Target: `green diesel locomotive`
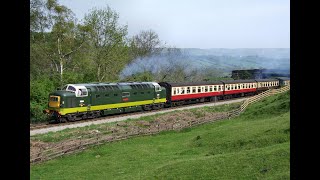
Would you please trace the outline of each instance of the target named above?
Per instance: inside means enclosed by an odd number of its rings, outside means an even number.
[[[101,83],[79,84],[69,84],[61,89],[49,94],[49,98],[48,109],[45,110],[45,113],[49,114],[56,122],[74,121],[82,119],[93,118],[113,114],[145,110],[158,109],[163,107],[166,101],[166,89],[155,82],[127,82],[123,83]]]

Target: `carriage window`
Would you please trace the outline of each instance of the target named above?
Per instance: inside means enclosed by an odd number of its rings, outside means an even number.
[[[185,92],[185,88],[183,88],[185,87],[181,88],[181,94],[184,94]]]
[[[192,87],[192,93],[196,93],[196,87]]]
[[[132,94],[137,95],[137,92],[135,92]]]
[[[109,94],[105,94],[106,97],[109,97]]]
[[[214,91],[217,91],[217,86],[214,86]]]
[[[114,96],[118,96],[118,94],[114,94]]]
[[[173,93],[175,96],[176,92],[176,88],[173,88]]]
[[[180,94],[179,91],[180,88],[176,88],[177,92],[177,94]]]
[[[100,95],[98,94],[97,93],[96,98],[100,98]]]
[[[198,92],[201,92],[201,87],[199,86],[198,88]]]
[[[218,86],[218,91],[222,90],[221,89],[221,86]]]
[[[189,95],[190,91],[190,87],[187,87],[187,92]]]
[[[208,92],[208,86],[205,86],[205,92]]]

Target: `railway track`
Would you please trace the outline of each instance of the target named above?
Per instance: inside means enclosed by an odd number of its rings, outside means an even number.
[[[237,99],[245,99],[251,96],[245,96],[247,97],[235,98],[224,100],[222,100],[214,102],[209,102],[197,103],[182,105],[168,108],[164,108],[156,110],[145,111],[133,112],[125,113],[121,114],[111,115],[101,117],[92,119],[85,119],[72,122],[56,123],[52,124],[47,122],[48,123],[30,124],[30,131],[34,130],[43,129],[54,127],[63,126],[85,122],[92,122],[102,120],[110,119],[120,117],[130,116],[140,114],[142,114],[146,112],[160,112],[167,109],[178,109],[184,107],[189,107],[206,104],[210,104],[218,102],[224,102],[231,101]]]

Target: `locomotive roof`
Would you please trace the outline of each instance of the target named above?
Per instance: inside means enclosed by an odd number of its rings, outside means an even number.
[[[84,83],[80,84],[74,84],[72,85],[81,86],[104,86],[113,85],[117,85],[117,83]]]
[[[219,81],[206,81],[202,82],[175,82],[177,83],[173,82],[165,82],[170,85],[171,85],[171,87],[187,86],[192,86],[207,85],[219,85],[219,84],[223,85],[223,83]]]
[[[275,78],[277,79],[285,81],[290,80],[290,78],[286,77],[279,77]]]
[[[225,83],[226,84],[242,83],[253,83],[257,82],[253,79],[248,79],[246,80],[222,80],[221,82]]]
[[[256,79],[257,82],[265,82],[274,81],[278,81],[278,79]]]
[[[90,88],[91,90],[92,91],[112,91],[116,90],[139,89],[150,89],[154,88],[158,84],[154,82],[120,82],[116,83],[95,83],[77,84],[68,84],[69,86],[73,86],[73,91],[77,91],[77,89],[80,89],[85,88],[83,89]]]
[[[115,86],[120,85],[118,86],[129,85],[145,84],[149,84],[153,85],[155,83],[153,82],[126,82],[110,83],[97,83],[99,82],[95,83],[95,82],[93,83],[87,83],[73,84],[71,85],[80,86]]]

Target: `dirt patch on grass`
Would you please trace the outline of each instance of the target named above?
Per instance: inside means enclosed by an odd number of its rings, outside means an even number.
[[[30,140],[30,158],[31,162],[40,161],[44,159],[50,159],[64,154],[82,149],[88,145],[106,142],[111,142],[117,140],[126,139],[132,136],[156,134],[162,131],[171,130],[178,130],[198,124],[200,124],[211,121],[222,119],[227,117],[227,112],[210,112],[200,109],[189,111],[181,111],[154,117],[154,119],[149,121],[143,120],[122,122],[106,125],[96,126],[95,129],[89,128],[82,130],[74,130],[66,134],[60,134],[64,138],[58,137],[54,137],[56,141],[60,138],[63,140],[52,142],[45,142],[34,138]],[[55,136],[56,134],[51,135]]]

